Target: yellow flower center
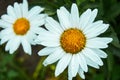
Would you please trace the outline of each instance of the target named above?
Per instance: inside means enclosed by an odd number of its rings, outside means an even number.
[[[84,34],[83,35],[82,31],[76,28],[72,28],[65,30],[62,34],[60,40],[61,46],[66,53],[70,53],[75,54],[81,51],[85,46],[86,42],[86,38]]]
[[[24,18],[20,18],[18,19],[17,19],[15,23],[13,25],[14,32],[18,35],[25,35],[30,28],[30,24],[28,20]]]

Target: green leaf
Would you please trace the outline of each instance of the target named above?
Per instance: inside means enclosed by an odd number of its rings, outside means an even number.
[[[8,71],[8,78],[14,78],[18,76],[18,73],[13,70],[9,70],[11,71]]]
[[[104,37],[106,36],[111,37],[113,39],[112,44],[113,45],[116,47],[120,48],[120,45],[118,37],[112,26],[110,26],[108,30],[101,36],[105,36]]]
[[[113,54],[120,58],[120,48],[117,47],[113,45],[110,45],[109,49],[110,48],[109,52],[110,50],[112,53]]]
[[[86,0],[76,0],[76,2],[78,6],[83,2]]]
[[[116,16],[120,15],[120,1],[119,3],[112,5],[112,6],[106,15],[109,20],[113,20],[111,19],[118,17]]]

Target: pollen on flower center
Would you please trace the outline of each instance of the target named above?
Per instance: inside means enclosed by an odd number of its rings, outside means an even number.
[[[17,19],[13,25],[14,32],[18,35],[25,35],[29,29],[30,28],[30,24],[28,20],[25,18],[20,18],[18,19]]]
[[[82,50],[85,46],[86,42],[86,37],[85,36],[82,32],[82,31],[76,28],[72,28],[65,30],[62,34],[60,40],[61,46],[65,52],[75,54]]]

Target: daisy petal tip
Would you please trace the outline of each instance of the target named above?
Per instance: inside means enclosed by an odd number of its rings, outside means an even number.
[[[39,50],[38,54],[39,56],[43,56],[41,52]]]
[[[91,9],[89,8],[85,11],[87,12],[91,12]]]
[[[41,7],[41,11],[45,10],[45,8]],[[47,15],[47,14],[46,13],[46,15]]]
[[[37,10],[38,9],[41,13],[44,9],[44,8],[39,6],[35,6]]]
[[[66,7],[63,6],[59,8],[61,9],[60,10],[64,9]]]
[[[57,15],[59,13],[59,9],[57,9]]]
[[[11,55],[14,51],[10,49],[9,52]]]
[[[27,53],[28,55],[32,55],[32,52],[27,50],[23,52]]]
[[[109,24],[105,24],[106,28],[108,29],[110,25]]]
[[[88,72],[88,67],[83,71]]]
[[[94,10],[97,14],[98,10],[99,9],[94,9],[93,12]]]
[[[55,71],[55,77],[59,76],[59,73]]]
[[[106,58],[107,58],[108,55],[107,54],[103,57]]]
[[[103,66],[103,62],[102,62],[98,65]]]
[[[14,54],[12,53],[8,52],[11,54]]]
[[[112,42],[113,40],[113,38],[109,38],[109,42]]]
[[[26,52],[27,54],[32,55],[32,53],[30,52]]]
[[[112,42],[113,40],[113,38],[106,38],[106,41],[105,41],[107,44]]]
[[[107,24],[108,28],[110,25],[111,24]]]
[[[99,65],[97,68],[96,66],[96,69],[100,69]]]
[[[8,11],[11,7],[11,5],[8,5],[7,10]]]
[[[83,79],[85,79],[85,76],[82,76],[84,77],[80,77]]]
[[[23,0],[23,4],[24,6],[28,6],[28,4],[27,0]]]
[[[5,51],[9,51],[8,47],[5,47]]]
[[[13,51],[9,51],[10,55],[11,54],[15,53]]]
[[[109,46],[107,45],[106,44],[104,48],[107,48]]]
[[[33,45],[37,45],[37,43],[35,42],[30,43]]]
[[[73,2],[72,7],[77,7],[77,5],[78,4],[74,3]]]
[[[4,15],[2,15],[1,18],[2,19],[6,16]]]
[[[43,65],[46,67],[48,64],[45,62],[43,62]]]
[[[74,9],[76,11],[78,11],[78,9],[77,4],[73,3],[71,9],[71,15],[73,10],[74,13]]]
[[[98,9],[94,9],[92,12],[95,14],[93,15],[97,15],[98,11]]]

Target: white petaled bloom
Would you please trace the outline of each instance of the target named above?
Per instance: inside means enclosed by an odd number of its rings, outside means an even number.
[[[23,49],[26,53],[31,54],[31,44],[33,44],[33,40],[37,37],[37,35],[41,29],[40,26],[44,24],[45,22],[45,20],[46,14],[39,14],[45,9],[40,7],[41,6],[36,6],[29,10],[28,9],[28,4],[27,0],[23,0],[23,3],[20,3],[20,4],[16,2],[15,1],[14,6],[9,5],[7,8],[7,14],[2,15],[0,21],[0,27],[4,28],[3,29],[0,34],[1,44],[5,44],[3,43],[7,42],[5,49],[5,50],[10,52],[11,54],[16,51],[16,50],[20,45],[21,43],[23,47]]]
[[[85,79],[84,72],[88,72],[88,66],[91,66],[95,68],[98,68],[103,65],[101,58],[106,58],[107,56],[107,54],[102,50],[101,49],[107,48],[109,43],[112,41],[112,38],[104,37],[97,37],[102,33],[103,33],[107,30],[109,26],[108,24],[104,24],[102,20],[99,20],[94,22],[94,20],[97,14],[98,10],[96,9],[93,10],[89,9],[87,9],[79,18],[79,13],[78,8],[76,4],[72,4],[71,11],[70,13],[65,7],[59,7],[61,8],[57,10],[57,17],[58,15],[59,22],[56,21],[50,17],[47,17],[46,19],[46,23],[45,25],[47,30],[45,30],[43,29],[39,34],[35,41],[38,45],[39,44],[46,46],[46,47],[37,53],[41,56],[49,55],[43,63],[46,66],[55,62],[58,61],[55,72],[55,76],[57,76],[60,74],[68,67],[68,80],[70,80],[77,75],[77,72],[81,77],[83,79]]]

